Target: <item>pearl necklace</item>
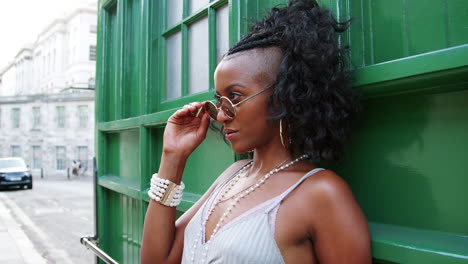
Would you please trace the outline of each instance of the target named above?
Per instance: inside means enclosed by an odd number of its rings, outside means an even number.
[[[230,180],[229,181],[223,188],[217,196],[210,209],[213,212],[216,206],[220,203],[231,199],[237,196],[248,189],[249,188],[253,186],[251,185],[250,185],[234,194],[235,195],[228,196],[230,197],[227,196],[230,190],[238,183],[241,178],[249,178],[250,174],[246,172],[249,167],[251,167],[253,161],[251,160],[241,168],[234,178]],[[284,159],[278,166],[275,167],[277,168],[284,164],[288,159]]]
[[[210,211],[214,211],[215,207],[220,203],[230,199],[234,196],[226,198],[228,197],[226,197],[230,190],[238,183],[241,178],[248,178],[249,176],[246,172],[248,168],[252,166],[253,161],[250,161],[242,167],[237,173],[235,177],[228,181],[223,189],[216,198],[209,210]],[[241,192],[244,191],[243,189]]]
[[[218,231],[222,224],[234,207],[238,204],[240,200],[254,191],[259,187],[274,174],[289,167],[303,159],[307,158],[309,155],[305,154],[292,161],[278,168],[278,166],[269,172],[253,185],[247,189],[234,199],[226,209],[218,221],[209,239],[204,246],[203,259],[202,257],[201,263],[205,263],[209,246],[214,236]],[[215,207],[224,196],[232,187],[238,180],[237,178],[236,182],[228,183],[226,184],[231,184],[231,188],[227,188],[217,201],[213,202],[213,204],[208,211],[206,216],[200,228],[200,234],[199,238],[195,240],[192,249],[191,263],[194,263],[195,250],[199,239],[202,241],[205,240],[204,233],[203,231],[206,229],[207,222]],[[249,161],[236,175],[236,177],[244,171],[251,166],[253,161]]]

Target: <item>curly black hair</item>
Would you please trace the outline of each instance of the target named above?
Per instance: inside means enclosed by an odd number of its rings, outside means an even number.
[[[287,6],[273,8],[264,19],[255,23],[248,34],[244,37],[228,51],[227,56],[240,52],[258,48],[279,47],[282,52],[282,58],[278,71],[274,90],[269,100],[269,108],[273,114],[270,118],[274,120],[282,119],[282,123],[287,125],[288,129],[287,133],[291,140],[289,150],[292,155],[307,153],[313,162],[336,161],[341,158],[344,146],[350,131],[352,117],[360,110],[360,105],[354,90],[350,84],[350,76],[346,63],[348,46],[340,47],[337,35],[348,29],[349,21],[339,22],[335,19],[330,10],[320,7],[315,0],[290,0]]]

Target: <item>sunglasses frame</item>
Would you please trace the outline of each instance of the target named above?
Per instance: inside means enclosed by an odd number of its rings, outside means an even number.
[[[236,104],[233,104],[231,100],[227,97],[223,96],[219,98],[219,107],[214,103],[210,101],[207,101],[204,103],[205,111],[209,113],[209,114],[212,119],[217,121],[217,116],[221,110],[223,114],[231,120],[235,118],[237,113],[236,107],[245,102],[271,88],[273,87],[271,86],[268,87],[248,97],[241,101]],[[229,115],[221,108],[223,99],[227,101],[230,105],[232,109],[233,117]],[[210,105],[216,109],[216,118],[215,118],[211,115],[212,111],[209,110],[207,105]]]

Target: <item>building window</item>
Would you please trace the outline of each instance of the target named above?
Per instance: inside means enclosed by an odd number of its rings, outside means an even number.
[[[206,93],[210,89],[213,82],[211,69],[207,61],[214,61],[220,58],[227,51],[229,42],[229,4],[218,5],[214,5],[215,1],[205,0],[201,0],[173,1],[167,0],[165,8],[154,15],[162,15],[165,11],[166,23],[166,28],[162,30],[160,39],[166,43],[160,46],[162,49],[158,50],[159,54],[166,54],[166,59],[161,72],[165,75],[165,84],[163,98],[167,100],[176,100],[191,94]],[[216,46],[211,48],[210,41],[211,38],[216,39]]]
[[[34,129],[38,129],[40,127],[41,123],[41,118],[40,107],[32,107],[32,119],[33,117],[32,124],[32,128]]]
[[[53,53],[53,72],[56,72],[58,70],[58,66],[56,54],[56,50],[54,48]]]
[[[95,45],[91,45],[89,48],[89,60],[92,61],[96,61],[96,47]]]
[[[39,146],[32,146],[32,168],[35,169],[40,169],[41,167],[41,147]]]
[[[93,89],[95,88],[95,80],[94,78],[90,78],[88,81],[88,88]]]
[[[86,105],[82,105],[78,106],[79,124],[79,128],[87,128],[88,120],[88,106]]]
[[[65,128],[65,107],[63,106],[58,106],[56,107],[57,115],[57,128]]]
[[[21,157],[21,147],[18,145],[11,145],[11,156],[14,157]]]
[[[87,169],[88,167],[88,147],[86,146],[79,146],[77,147],[78,157],[78,161],[80,162],[84,169]]]
[[[59,170],[65,170],[66,168],[66,150],[65,146],[56,146],[56,169]]]
[[[20,108],[12,108],[11,111],[11,117],[12,127],[15,128],[19,128],[20,126]]]
[[[90,25],[90,33],[97,33],[97,26],[95,25]]]

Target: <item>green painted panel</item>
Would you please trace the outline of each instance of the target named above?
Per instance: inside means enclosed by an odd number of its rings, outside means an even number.
[[[346,4],[340,3],[339,7],[345,10],[336,10],[341,13],[349,13],[353,20],[349,37],[352,51],[352,60],[355,66],[360,67],[388,61],[456,46],[468,43],[468,8],[465,1],[461,0],[397,0],[393,1],[381,0],[365,0],[355,1],[347,0]]]
[[[128,131],[124,131],[117,133],[108,134],[107,145],[108,156],[107,159],[109,164],[107,170],[102,172],[100,175],[104,175],[108,174],[116,176],[139,183],[140,179],[139,160],[140,160],[139,149],[139,132],[136,130],[130,130]]]
[[[104,89],[102,99],[105,106],[106,106],[104,116],[105,121],[113,120],[117,119],[116,106],[117,102],[116,89],[116,76],[117,66],[116,68],[117,54],[117,6],[114,4],[103,11],[104,15],[104,40],[103,38],[104,45],[104,64],[102,69],[104,78],[103,87],[97,87],[97,89]]]
[[[139,254],[141,243],[142,233],[143,229],[141,224],[143,220],[142,217],[140,205],[141,201],[131,198],[127,196],[121,196],[120,205],[122,209],[122,227],[123,231],[121,241],[122,239],[122,245],[123,259],[122,263],[139,263]]]
[[[138,182],[140,181],[140,174],[139,165],[140,161],[139,148],[139,132],[134,130],[130,131],[125,131],[120,134],[120,170],[120,177],[127,179],[134,180]]]
[[[122,223],[123,220],[122,215],[122,209],[120,203],[121,195],[117,193],[104,189],[103,194],[100,199],[104,200],[105,207],[98,209],[103,211],[106,214],[101,214],[99,221],[103,221],[102,227],[99,231],[100,247],[109,255],[118,262],[122,263],[123,254],[120,243],[114,243],[118,241],[122,241],[122,236],[123,232]]]
[[[372,243],[373,255],[379,259],[390,260],[399,263],[449,263],[453,264],[460,263],[468,263],[468,237],[464,236],[441,232],[430,231],[426,230],[378,223],[370,222],[370,229],[372,236]]]
[[[448,44],[451,46],[461,45],[467,43],[468,43],[468,28],[467,24],[468,10],[468,5],[466,0],[445,0],[445,6],[447,22],[447,28]]]
[[[403,13],[404,7],[402,1],[398,0],[393,1],[383,0],[366,0],[365,6],[372,9],[367,12],[372,12],[370,19],[372,34],[374,63],[378,63],[392,60],[403,57],[405,48],[404,43],[407,36],[405,35]]]
[[[209,131],[206,139],[192,154],[189,158],[184,173],[184,179],[187,192],[199,194],[203,194],[213,182],[220,174],[223,171],[233,162],[235,157],[228,144],[225,143],[218,132]]]
[[[419,54],[448,47],[447,30],[446,19],[449,14],[445,10],[446,0],[421,0],[419,1],[406,1],[405,15],[405,19],[407,23],[405,35],[407,35],[409,47],[409,54]],[[422,9],[421,6],[430,7]]]
[[[141,199],[141,194],[140,187],[137,182],[119,177],[115,176],[107,175],[103,176],[99,176],[97,183],[100,186],[104,187],[109,190],[137,199]]]
[[[139,115],[139,89],[142,89],[139,85],[140,62],[143,57],[138,54],[140,54],[141,38],[141,0],[125,0],[124,9],[125,7],[124,23],[123,54],[123,65],[122,69],[123,73],[122,98],[122,117],[125,118]]]
[[[148,138],[147,153],[149,162],[146,165],[148,173],[147,175],[142,175],[141,177],[143,181],[142,183],[144,187],[143,189],[148,188],[152,174],[157,172],[159,168],[159,162],[162,152],[162,136],[164,132],[164,127],[159,127],[148,130]]]
[[[342,174],[350,183],[359,202],[370,221],[452,233],[468,236],[468,212],[462,205],[468,203],[468,196],[465,189],[468,184],[468,164],[466,160],[468,153],[468,123],[466,119],[468,112],[466,105],[468,98],[468,90],[459,92],[418,96],[406,96],[381,98],[366,101],[364,113],[359,127],[354,137],[350,152]]]
[[[106,145],[102,147],[106,154],[103,158],[103,162],[107,165],[105,168],[100,168],[99,172],[101,176],[102,175],[110,174],[111,175],[120,175],[120,134],[115,133],[105,135],[106,139]]]
[[[149,55],[149,75],[146,77],[149,85],[148,89],[148,95],[146,99],[148,112],[151,113],[157,112],[159,108],[159,104],[157,102],[161,101],[160,93],[158,89],[157,89],[159,85],[157,85],[161,82],[161,78],[156,78],[159,76],[165,75],[165,72],[162,71],[163,66],[159,63],[153,63],[159,61],[159,55],[160,49],[159,40],[151,40],[150,46],[150,50],[148,51]]]
[[[104,198],[106,201],[106,210],[106,215],[103,215],[102,220],[106,222],[105,228],[100,233],[100,245],[110,256],[120,263],[139,263],[139,253],[141,244],[142,228],[142,210],[144,208],[139,200],[114,192],[110,190],[106,190],[104,193]]]
[[[356,4],[348,6],[350,18],[352,19],[347,35],[348,43],[351,47],[350,52],[350,56],[352,59],[352,63],[354,67],[359,68],[366,66],[366,61],[370,61],[372,59],[367,58],[370,54],[364,48],[366,47],[363,40],[368,40],[367,35],[369,32],[365,30],[365,22],[368,20],[364,20],[364,18],[362,2],[359,2]],[[360,32],[360,34],[351,34],[351,32]]]

